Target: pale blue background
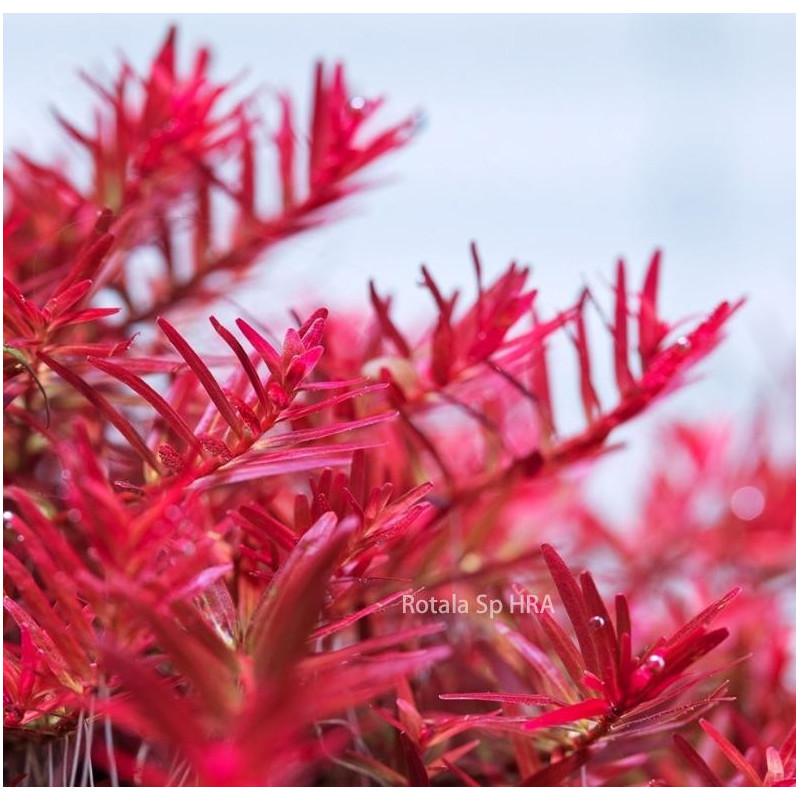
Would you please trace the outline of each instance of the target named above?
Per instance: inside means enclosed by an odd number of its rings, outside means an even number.
[[[216,75],[228,78],[249,67],[243,87],[288,88],[307,99],[314,58],[345,58],[357,92],[387,94],[390,113],[423,108],[429,123],[417,142],[378,171],[393,183],[355,201],[346,221],[289,245],[272,259],[262,292],[239,297],[249,307],[291,296],[290,287],[312,283],[321,296],[355,306],[363,304],[369,275],[400,296],[402,314],[412,317],[430,305],[414,284],[422,260],[448,285],[471,285],[467,244],[476,238],[493,275],[513,257],[531,263],[544,308],[555,309],[572,302],[584,277],[605,297],[616,256],[627,256],[638,281],[653,246],[665,247],[664,306],[673,317],[709,309],[720,299],[749,295],[748,306],[733,323],[728,343],[702,370],[706,380],[667,402],[657,419],[677,413],[716,418],[748,412],[758,396],[781,391],[793,404],[795,314],[795,23],[792,15],[420,16],[99,16],[4,16],[4,144],[52,154],[60,140],[46,108],[53,104],[86,121],[91,96],[74,75],[78,66],[111,74],[117,49],[123,49],[137,67],[146,64],[171,18],[179,21],[183,47],[209,42],[216,54]],[[647,451],[640,449],[609,461],[610,469],[628,474]],[[564,400],[567,418],[575,412],[573,402]],[[643,434],[631,428],[627,440]]]

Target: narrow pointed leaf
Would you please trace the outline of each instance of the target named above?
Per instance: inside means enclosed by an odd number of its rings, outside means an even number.
[[[608,701],[596,698],[592,698],[573,705],[548,711],[524,724],[524,729],[529,730],[567,724],[580,720],[593,718],[607,714],[611,707]]]
[[[544,544],[541,549],[549,570],[563,602],[568,615],[577,635],[579,646],[587,667],[595,674],[600,673],[593,634],[588,622],[590,615],[586,607],[581,590],[569,569],[555,550],[550,545]]]
[[[154,454],[149,448],[130,422],[100,394],[74,372],[40,351],[37,356],[49,367],[78,391],[120,432],[142,459],[152,466],[157,472],[161,472],[161,466]]]
[[[249,380],[259,401],[263,412],[267,413],[271,407],[264,385],[258,375],[255,368],[247,354],[231,332],[220,323],[213,315],[210,319],[215,330],[228,345],[237,357]]]
[[[337,526],[337,516],[329,512],[321,517],[302,537],[286,561],[275,576],[251,625],[255,674],[261,680],[284,678],[289,664],[305,651],[307,637],[319,614],[326,590],[326,583],[348,538],[347,528]]]
[[[202,359],[189,345],[173,326],[164,319],[159,317],[158,323],[162,330],[204,387],[210,398],[230,427],[238,436],[242,436],[242,422],[230,404],[221,388]]]
[[[751,786],[763,786],[762,781],[754,769],[745,758],[728,739],[709,722],[703,718],[699,724],[703,729],[715,742],[723,752],[728,761],[745,777]]]
[[[199,442],[189,426],[164,398],[142,379],[126,368],[113,362],[90,356],[87,360],[93,365],[125,384],[150,404],[179,437],[188,444],[199,448]]]

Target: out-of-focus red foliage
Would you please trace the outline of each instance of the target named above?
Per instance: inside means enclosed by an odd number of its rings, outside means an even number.
[[[427,328],[407,331],[373,283],[367,309],[356,315],[318,309],[274,338],[276,314],[209,322],[219,346],[209,354],[191,342],[187,323],[261,268],[272,246],[327,219],[329,209],[362,185],[361,170],[408,143],[415,119],[380,128],[375,117],[381,103],[349,94],[343,68],[316,67],[309,125],[298,129],[294,102],[280,94],[272,139],[277,171],[273,208],[263,199],[255,99],[231,100],[231,85],[214,83],[204,49],[184,75],[177,68],[173,30],[145,75],[125,64],[109,87],[85,76],[100,98],[92,131],[58,118],[88,157],[90,179],[14,152],[6,166],[4,234],[4,716],[7,783],[146,785],[787,785],[795,780],[791,602],[794,576],[795,470],[772,453],[766,416],[750,435],[718,423],[667,426],[649,482],[628,523],[612,523],[585,497],[586,470],[619,443],[615,431],[683,383],[690,368],[718,345],[739,302],[722,302],[690,328],[663,320],[657,304],[662,255],[656,251],[635,291],[633,271],[618,263],[604,342],[590,334],[589,316],[605,304],[587,288],[561,313],[544,315],[526,269],[514,263],[491,282],[473,245],[476,299],[464,309],[424,268],[421,280],[435,311]],[[573,377],[584,421],[578,430],[565,428],[551,387],[565,375]],[[600,402],[596,353],[605,344],[612,356],[613,401]],[[574,577],[567,563],[590,565],[591,572]],[[607,587],[617,590],[612,614],[603,599]]]

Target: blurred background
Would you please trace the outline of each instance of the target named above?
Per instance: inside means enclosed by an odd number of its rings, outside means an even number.
[[[749,418],[760,401],[784,398],[794,419],[795,301],[795,23],[793,15],[407,15],[5,15],[4,20],[4,149],[22,148],[46,159],[69,150],[48,110],[55,106],[83,124],[91,120],[92,94],[77,78],[78,68],[111,77],[123,51],[137,68],[145,68],[171,21],[179,25],[184,64],[195,45],[208,44],[214,50],[217,78],[241,76],[240,90],[257,89],[266,110],[275,89],[288,89],[306,105],[314,59],[344,59],[356,94],[386,96],[385,120],[419,109],[426,120],[415,143],[376,171],[382,186],[351,201],[341,222],[291,242],[274,255],[258,287],[237,298],[254,313],[266,303],[295,303],[312,292],[330,305],[365,308],[368,277],[397,296],[401,319],[419,319],[431,310],[428,296],[416,286],[420,263],[426,263],[446,287],[463,286],[468,299],[474,292],[467,244],[477,240],[489,275],[496,275],[514,258],[531,265],[542,311],[554,311],[572,303],[587,280],[600,300],[609,303],[615,258],[625,256],[637,287],[653,248],[663,247],[662,302],[667,320],[710,310],[719,300],[748,296],[747,306],[732,320],[728,342],[699,369],[704,379],[674,396],[616,437],[637,445],[609,458],[598,480],[599,494],[626,476],[634,485],[641,466],[652,456],[652,430],[665,420],[677,416],[701,419]],[[794,454],[794,427],[778,434],[788,453]],[[597,383],[610,388],[610,358],[608,372]],[[572,359],[559,369],[575,371]]]

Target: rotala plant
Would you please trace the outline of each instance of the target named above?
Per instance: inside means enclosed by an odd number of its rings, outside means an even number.
[[[252,97],[234,102],[231,87],[211,80],[208,51],[200,50],[187,73],[178,71],[172,30],[144,76],[125,63],[112,84],[85,77],[98,96],[93,129],[58,118],[91,167],[49,166],[16,151],[6,163],[4,234],[4,783],[31,785],[482,785],[789,785],[795,777],[792,627],[785,614],[794,586],[795,471],[770,449],[767,412],[751,432],[695,423],[666,425],[645,493],[625,524],[613,524],[586,498],[584,477],[603,454],[625,440],[615,432],[685,381],[692,367],[718,345],[741,302],[728,300],[680,325],[663,319],[658,302],[663,260],[657,251],[642,271],[617,264],[609,296],[582,287],[573,306],[545,315],[526,269],[514,263],[493,280],[472,245],[470,302],[444,291],[424,267],[420,285],[431,301],[429,324],[411,331],[393,315],[391,299],[370,284],[361,313],[305,308],[301,286],[290,319],[274,307],[228,319],[217,302],[236,286],[268,283],[271,248],[320,224],[364,183],[364,170],[405,146],[416,132],[415,117],[381,124],[380,102],[350,94],[343,66],[315,68],[310,120],[299,121],[292,99],[278,95],[274,118],[259,120]],[[566,376],[585,422],[569,426],[553,398]],[[611,353],[614,398],[597,390],[601,348]],[[271,131],[273,204],[267,202],[263,130]]]

